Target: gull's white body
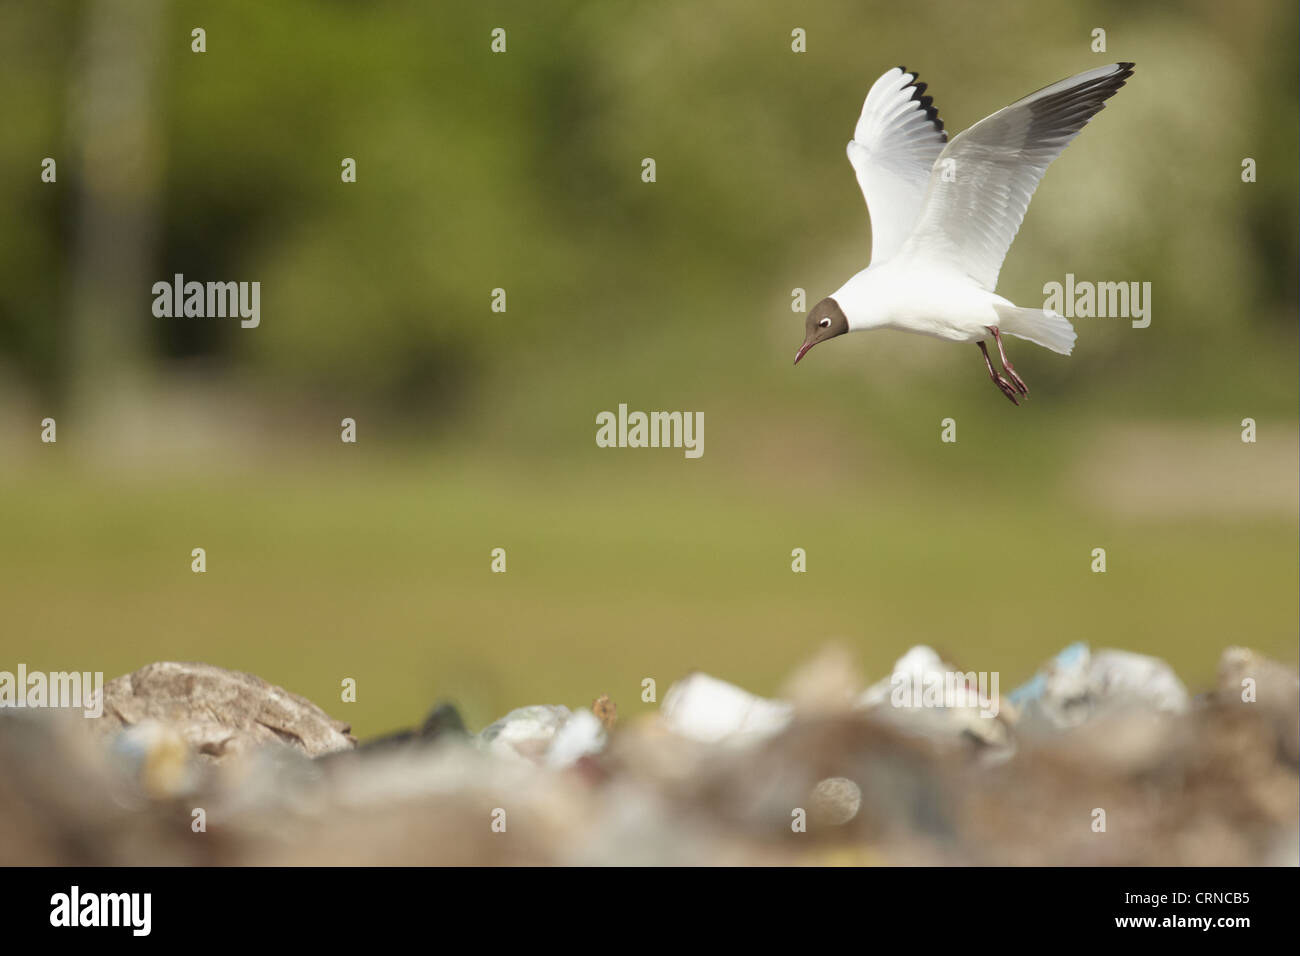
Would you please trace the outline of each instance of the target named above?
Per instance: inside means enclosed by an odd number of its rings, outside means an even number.
[[[832,295],[844,311],[851,331],[890,329],[920,333],[951,341],[973,343],[988,338],[988,326],[998,326],[1001,321],[998,309],[1016,310],[1013,303],[1001,296],[981,288],[964,275],[902,258],[872,265],[856,274]]]
[[[867,96],[847,152],[871,214],[872,263],[829,296],[842,308],[850,330],[895,329],[966,343],[983,342],[992,327],[1068,355],[1077,336],[1068,321],[1054,312],[1018,307],[994,291],[1002,263],[1023,219],[1029,202],[1047,167],[1133,72],[1131,63],[1117,63],[1091,70],[1049,86],[989,116],[950,141],[917,76],[897,67],[879,78]]]

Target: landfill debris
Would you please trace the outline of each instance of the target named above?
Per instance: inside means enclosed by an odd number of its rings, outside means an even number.
[[[920,734],[937,741],[970,743],[988,748],[985,759],[1001,759],[1010,755],[1013,745],[1005,703],[999,692],[999,674],[966,672],[942,659],[931,647],[921,645],[911,649],[897,661],[890,675],[866,689],[857,699],[858,707],[894,724],[906,732]]]
[[[181,733],[174,724],[165,724],[156,720],[148,719],[126,728],[112,740],[111,747],[113,753],[121,759],[121,768],[142,786],[151,797],[159,798],[177,795],[196,789],[199,782],[199,772],[196,765],[198,753],[192,750]]]
[[[812,792],[811,810],[814,820],[821,821],[834,826],[840,826],[850,822],[857,814],[862,804],[862,790],[854,781],[844,777],[833,777],[820,780]]]
[[[544,763],[548,752],[559,731],[574,716],[566,706],[535,705],[515,709],[485,728],[477,737],[479,746],[495,755],[516,759],[522,759],[539,764]]]
[[[670,686],[660,709],[660,716],[669,729],[690,739],[706,743],[750,744],[779,732],[787,726],[793,717],[793,706],[787,702],[767,700],[726,682],[701,673],[695,673]]]
[[[1123,711],[1171,714],[1184,714],[1191,703],[1185,687],[1168,665],[1157,658],[1119,650],[1103,650],[1093,653],[1086,644],[1077,643],[1068,647],[1054,658],[1027,683],[1011,692],[1009,700],[1021,710],[1017,727],[1020,733],[1050,733],[1080,726],[1093,719]]]
[[[607,694],[603,694],[592,703],[592,712],[600,721],[603,727],[608,731],[612,731],[617,721],[617,705]]]
[[[437,704],[418,728],[402,730],[359,743],[357,751],[368,752],[385,748],[408,746],[428,746],[448,736],[466,736],[467,732],[463,719],[454,705],[445,702]],[[335,751],[325,756],[337,755],[348,751]]]
[[[1003,698],[989,675],[963,673],[930,647],[915,647],[901,657],[889,675],[868,686],[842,650],[824,650],[792,675],[774,700],[699,672],[674,683],[660,704],[620,718],[609,694],[575,710],[557,704],[520,707],[472,735],[451,703],[438,704],[420,726],[356,745],[346,727],[310,702],[257,678],[201,664],[155,664],[106,685],[103,717],[94,720],[69,711],[0,709],[0,865],[1063,865],[1298,865],[1300,783],[1297,765],[1300,677],[1294,669],[1239,646],[1223,651],[1216,685],[1193,699],[1167,664],[1139,654],[1073,645],[1048,662],[1030,682]]]

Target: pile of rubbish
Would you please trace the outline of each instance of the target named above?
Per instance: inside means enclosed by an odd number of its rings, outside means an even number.
[[[649,715],[619,719],[617,702],[604,695],[585,708],[522,706],[474,735],[451,704],[438,705],[419,728],[361,743],[315,704],[253,676],[201,664],[156,663],[104,685],[100,719],[57,710],[0,709],[0,864],[125,865],[827,865],[1297,865],[1300,831],[1300,678],[1294,670],[1239,646],[1222,652],[1216,687],[1193,697],[1164,661],[1080,644],[1064,649],[1026,684],[1002,695],[996,674],[963,673],[926,646],[910,649],[886,678],[865,686],[846,650],[829,646],[791,676],[778,699],[767,699],[700,672],[677,681]]]

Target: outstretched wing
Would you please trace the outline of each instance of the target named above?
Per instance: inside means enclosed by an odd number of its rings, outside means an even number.
[[[847,145],[847,153],[868,207],[872,229],[872,263],[881,262],[894,255],[912,231],[922,207],[931,170],[948,139],[930,96],[923,95],[927,84],[917,82],[917,75],[899,67],[888,71],[875,82],[866,98],[851,141]]]
[[[942,152],[931,174],[923,207],[914,231],[905,244],[904,255],[937,259],[960,270],[991,292],[995,287],[1004,258],[1019,229],[1032,196],[1047,168],[1133,73],[1134,63],[1118,63],[1088,71],[1053,84],[995,113],[955,137]]]

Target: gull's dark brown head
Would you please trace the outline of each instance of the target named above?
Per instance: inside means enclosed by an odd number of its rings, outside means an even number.
[[[795,357],[795,365],[816,344],[849,331],[847,318],[837,302],[828,296],[815,305],[806,318],[805,338]]]

